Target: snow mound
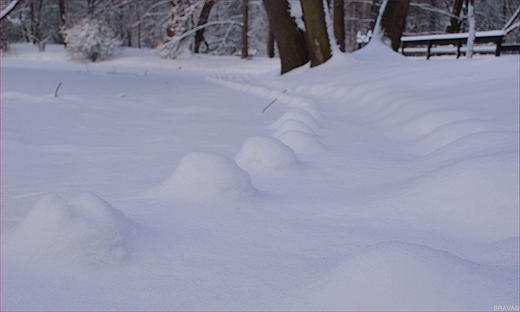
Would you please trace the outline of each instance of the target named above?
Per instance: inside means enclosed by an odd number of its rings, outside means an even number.
[[[312,116],[315,120],[317,120],[321,119],[323,114],[322,113],[321,109],[317,106],[312,104],[304,104],[306,103],[303,104],[298,106],[298,109],[300,109],[306,112]]]
[[[60,266],[65,265],[96,267],[106,264],[122,262],[131,252],[131,243],[138,235],[138,224],[125,216],[122,212],[112,207],[109,203],[92,193],[87,192],[74,197],[68,202],[54,193],[47,194],[38,201],[25,218],[8,236],[5,252],[17,262],[33,261],[54,263]]]
[[[171,176],[168,178],[151,192],[152,197],[171,199],[175,199],[192,202],[225,201],[234,201],[252,197],[256,192],[255,188],[252,186],[249,174],[240,168],[235,161],[224,156],[214,153],[200,152],[196,152],[187,155],[183,158]]]
[[[406,57],[396,52],[390,47],[384,43],[380,40],[371,40],[366,46],[361,49],[349,54],[349,58],[357,61],[368,62],[386,63],[391,62],[401,63],[409,61]]]
[[[249,138],[245,141],[241,150],[236,156],[235,159],[237,163],[240,167],[248,169],[252,168],[263,169],[267,168],[276,170],[287,169],[293,166],[297,163],[297,157],[294,151],[289,147],[277,139],[265,136],[255,136]]]
[[[294,109],[289,111],[284,114],[275,122],[270,126],[268,128],[272,129],[276,129],[282,126],[282,124],[289,120],[295,120],[303,123],[310,127],[315,132],[319,130],[319,127],[315,120],[310,113],[302,109]]]
[[[400,242],[385,242],[370,247],[360,252],[328,274],[323,280],[305,290],[302,298],[295,299],[306,310],[433,310],[487,310],[501,302],[518,302],[518,284],[514,282],[515,272],[500,267],[477,264],[455,256],[447,252],[436,250],[426,246]]]
[[[287,145],[297,153],[308,154],[321,152],[326,150],[325,146],[321,143],[313,136],[307,133],[300,131],[287,131],[283,133],[278,137],[281,142]]]
[[[285,132],[290,131],[298,131],[306,133],[310,135],[315,136],[316,135],[312,128],[308,125],[307,124],[297,120],[291,119],[289,119],[282,123],[278,128],[272,135],[273,137],[278,138],[279,138],[279,136]]]

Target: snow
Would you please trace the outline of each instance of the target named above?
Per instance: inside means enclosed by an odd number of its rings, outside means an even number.
[[[145,50],[127,49],[102,62],[87,65],[73,62],[61,46],[48,45],[45,53],[38,53],[35,45],[15,45],[1,60],[1,310],[490,310],[505,306],[519,310],[519,56],[475,56],[471,59],[437,58],[433,60],[406,58],[374,40],[356,53],[334,55],[328,62],[312,69],[306,65],[279,77],[279,60],[181,55],[177,60],[163,60]],[[58,83],[63,82],[58,97],[53,96]]]

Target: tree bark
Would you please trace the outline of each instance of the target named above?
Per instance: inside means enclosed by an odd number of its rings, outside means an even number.
[[[331,53],[328,35],[325,20],[322,1],[306,0],[302,0],[300,1],[302,8],[306,31],[306,40],[309,52],[311,67],[317,66],[324,63],[331,57]]]
[[[410,1],[388,1],[385,11],[383,13],[381,21],[381,28],[383,32],[385,37],[391,41],[391,46],[394,51],[398,51],[400,44],[400,39],[405,25],[406,17],[408,10]]]
[[[279,1],[263,0],[263,4],[266,10],[273,34],[278,46],[281,62],[281,73],[283,74],[293,69],[306,64],[309,60],[309,56],[306,44],[303,36],[303,32],[298,28],[294,20],[289,13],[289,6],[287,0]]]
[[[243,20],[241,44],[242,45],[241,50],[242,54],[241,58],[243,59],[248,58],[248,39],[247,35],[248,31],[248,0],[243,0],[242,7]]]
[[[216,2],[212,0],[205,2],[200,15],[199,19],[198,26],[200,26],[207,23],[209,18],[209,15],[213,6]],[[194,53],[199,53],[199,49],[201,44],[205,42],[204,35],[204,27],[196,32],[195,37],[194,49]]]
[[[336,40],[338,46],[342,52],[345,52],[345,37],[344,14],[344,0],[333,0],[333,23],[334,33]]]
[[[450,25],[446,28],[446,32],[449,33],[458,33],[460,30],[460,20],[454,17],[451,17],[450,21]],[[463,0],[455,0],[453,4],[452,15],[459,17],[462,9],[463,4]]]

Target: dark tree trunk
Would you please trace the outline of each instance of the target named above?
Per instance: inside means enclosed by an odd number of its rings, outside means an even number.
[[[93,16],[94,12],[94,4],[95,0],[87,0],[87,13],[89,16]]]
[[[298,28],[294,20],[289,13],[289,6],[287,0],[279,1],[263,0],[263,4],[266,10],[268,17],[270,26],[272,30],[277,43],[281,61],[281,73],[283,74],[293,69],[306,64],[309,60],[309,56],[306,44],[303,36],[303,32]]]
[[[39,44],[42,40],[42,33],[41,28],[43,22],[42,18],[43,4],[43,0],[37,1],[30,1],[31,21],[31,42],[34,44]]]
[[[400,44],[400,40],[402,33],[404,29],[405,23],[410,1],[388,1],[386,7],[385,11],[383,13],[381,21],[381,27],[383,31],[386,38],[390,39],[391,43],[391,46],[394,51],[398,51]]]
[[[458,33],[460,30],[460,22],[457,18],[453,17],[450,20],[450,25],[446,28],[446,32],[449,33]],[[452,15],[459,17],[462,9],[463,4],[463,0],[455,0],[453,4]]]
[[[59,0],[59,25],[58,34],[60,43],[66,45],[64,38],[61,32],[61,30],[63,30],[65,26],[65,21],[66,23],[65,16],[66,13],[65,8],[65,0]]]
[[[344,0],[333,0],[333,23],[334,33],[336,40],[337,44],[342,52],[345,52],[345,37],[344,14]]]
[[[311,63],[311,67],[317,66],[324,63],[331,57],[331,53],[328,35],[325,20],[322,1],[308,0],[301,0],[300,3],[302,8],[306,31],[306,40],[309,51],[309,54]]]
[[[142,39],[141,36],[141,24],[139,23],[137,27],[138,44],[138,48],[141,49],[142,45],[141,44]]]
[[[241,50],[242,54],[241,58],[243,59],[248,58],[248,39],[247,35],[248,31],[248,0],[243,0],[242,7],[243,20],[242,33],[242,43],[241,41],[242,46]]]
[[[65,24],[65,12],[66,14],[65,7],[65,0],[59,0],[59,4],[60,20],[60,27],[63,27]]]
[[[271,28],[271,25],[269,25],[268,37],[267,46],[267,54],[269,58],[274,58],[275,55],[275,51],[274,47],[275,41],[274,34]]]
[[[200,15],[198,25],[199,26],[206,24],[208,21],[209,15],[213,6],[216,2],[212,0],[205,2]],[[205,42],[204,35],[204,27],[196,32],[195,37],[194,51],[195,53],[199,53],[199,49],[201,44]]]

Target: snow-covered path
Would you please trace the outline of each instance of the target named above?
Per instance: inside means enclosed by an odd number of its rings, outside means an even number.
[[[334,59],[316,69],[300,68],[280,78],[277,63],[270,60],[243,61],[211,58],[162,61],[133,50],[97,66],[58,62],[65,57],[60,49],[35,56],[21,46],[18,55],[2,56],[2,147],[2,310],[136,310],[367,309],[490,310],[496,305],[518,305],[518,219],[518,115],[518,56],[468,60],[411,60],[374,48]],[[56,99],[53,94],[58,82],[63,83]]]

